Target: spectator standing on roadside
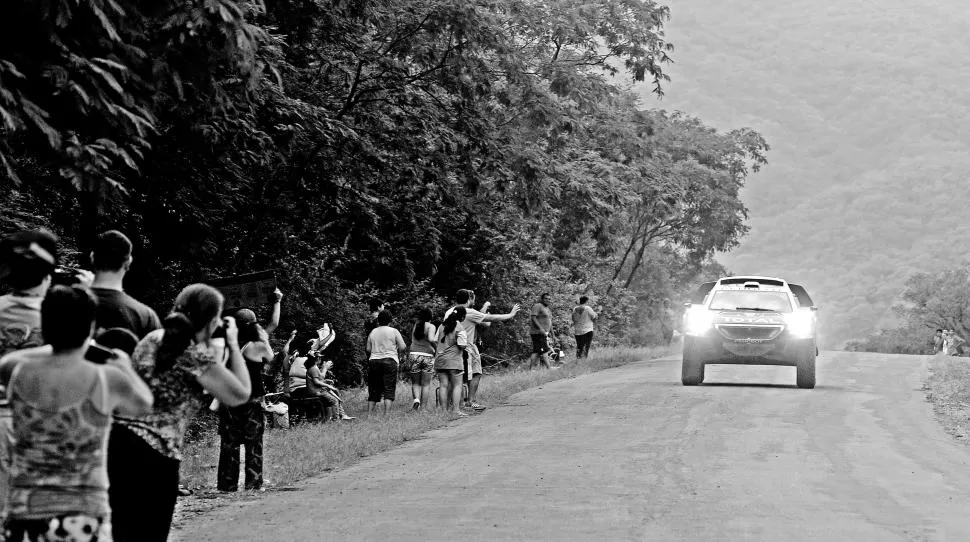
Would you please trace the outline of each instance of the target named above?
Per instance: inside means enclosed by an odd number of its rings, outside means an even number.
[[[132,264],[132,242],[122,233],[115,230],[108,230],[97,237],[90,256],[95,274],[91,289],[98,300],[97,320],[96,324],[98,329],[119,328],[129,329],[140,339],[149,333],[161,327],[161,321],[154,310],[136,300],[123,291],[123,283],[125,276]]]
[[[938,354],[942,350],[943,344],[943,330],[938,328],[935,333],[932,339],[932,351],[934,355]]]
[[[438,396],[438,406],[444,410],[449,410],[460,418],[468,415],[460,411],[462,388],[462,377],[464,370],[464,351],[468,344],[467,338],[463,329],[459,324],[466,318],[466,307],[458,306],[453,309],[436,332],[437,352],[434,363],[435,370],[439,381]]]
[[[551,311],[549,307],[549,293],[542,293],[538,302],[534,304],[530,313],[530,324],[529,331],[532,343],[532,353],[530,357],[530,370],[534,369],[537,363],[546,368],[550,368],[548,353],[550,349],[548,338],[552,328],[552,318]]]
[[[960,356],[960,349],[962,345],[966,344],[966,342],[955,330],[951,329],[948,332],[948,345],[946,355],[953,356]]]
[[[120,418],[110,433],[108,459],[109,491],[114,542],[166,542],[177,498],[182,445],[186,430],[193,416],[214,397],[224,404],[234,406],[245,403],[251,396],[250,377],[238,344],[238,331],[233,318],[221,318],[224,297],[215,289],[205,284],[193,284],[184,288],[176,298],[172,312],[163,321],[163,328],[149,333],[136,347],[133,359],[138,374],[148,385],[154,396],[154,406],[149,414],[140,417]],[[225,335],[225,348],[219,347],[213,339],[218,330]]]
[[[6,286],[12,289],[11,293],[0,296],[0,356],[19,350],[43,345],[41,309],[42,302],[50,287],[53,272],[57,264],[58,252],[58,238],[44,229],[14,233],[0,241],[0,278]],[[12,416],[5,393],[0,386],[0,518],[4,515],[7,495],[8,435]]]
[[[0,297],[0,356],[12,351],[44,345],[41,329],[41,304],[51,284],[51,275],[56,267],[58,254],[58,238],[44,229],[13,234],[0,241],[0,280],[13,291]]]
[[[378,318],[380,313],[385,310],[385,303],[378,299],[372,299],[369,303],[370,312],[366,319],[365,317],[364,330],[365,337],[369,335],[371,331],[380,325],[378,322]]]
[[[106,469],[107,441],[113,411],[136,416],[149,412],[153,399],[150,390],[134,371],[130,358],[121,350],[112,350],[113,355],[100,365],[85,360],[95,320],[97,300],[86,288],[55,286],[45,296],[41,310],[46,345],[18,351],[0,358],[0,380],[6,387],[12,411],[11,437],[17,445],[11,448],[9,507],[4,529],[8,541],[44,542],[110,540],[108,490],[108,478]]]
[[[491,302],[486,301],[483,305],[483,311],[475,310],[472,306],[476,299],[475,293],[468,289],[461,289],[456,292],[455,300],[457,305],[445,312],[445,319],[458,307],[464,307],[467,315],[458,324],[464,332],[467,343],[465,351],[468,363],[464,375],[468,388],[468,396],[464,406],[476,410],[484,410],[486,407],[477,403],[476,398],[483,372],[481,356],[477,346],[477,325],[490,326],[492,322],[506,321],[515,317],[519,310],[519,305],[514,305],[511,311],[505,314],[486,314]]]
[[[240,464],[238,447],[243,446],[245,454],[245,490],[259,490],[263,485],[263,438],[265,427],[265,419],[262,402],[265,392],[262,376],[264,367],[273,361],[273,352],[266,332],[259,324],[255,313],[249,309],[241,309],[234,314],[238,329],[238,339],[251,383],[251,395],[246,403],[232,407],[220,405],[219,414],[220,453],[217,474],[217,489],[221,491],[237,492]]]
[[[369,333],[365,350],[368,355],[368,390],[369,412],[373,412],[379,403],[383,403],[383,413],[387,414],[390,406],[395,397],[400,355],[407,353],[407,346],[402,336],[398,330],[390,326],[392,319],[391,313],[383,309],[378,315],[377,320],[378,326]]]
[[[663,342],[663,344],[669,346],[673,340],[675,316],[670,299],[666,298],[662,300],[661,309],[661,316],[660,320]]]
[[[580,296],[579,303],[572,311],[572,319],[576,343],[576,359],[587,358],[594,334],[594,323],[598,315],[588,304],[588,296]]]
[[[413,409],[418,410],[424,405],[428,405],[431,397],[431,382],[434,375],[434,359],[436,352],[436,329],[430,322],[433,316],[432,312],[429,308],[425,307],[419,310],[416,320],[411,332],[411,342],[408,355],[409,374],[413,397]]]

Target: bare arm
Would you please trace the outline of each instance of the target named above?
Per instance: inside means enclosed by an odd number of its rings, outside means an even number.
[[[281,302],[283,295],[281,291],[277,288],[274,292],[275,299],[270,320],[270,321],[264,328],[267,333],[271,335],[279,325],[281,314]]]
[[[498,322],[510,320],[515,317],[520,310],[520,306],[517,304],[515,304],[510,312],[505,314],[484,314],[483,322]]]
[[[115,349],[115,357],[107,359],[105,370],[110,394],[113,401],[112,409],[123,415],[130,416],[141,416],[150,412],[153,405],[153,395],[149,387],[138,375],[135,371],[130,357],[122,351]]]
[[[224,367],[216,363],[210,364],[205,371],[197,376],[199,383],[217,399],[228,406],[237,406],[243,404],[249,399],[251,392],[251,383],[245,363],[238,344],[238,329],[233,318],[227,318],[226,333],[226,343],[230,356],[229,363]]]

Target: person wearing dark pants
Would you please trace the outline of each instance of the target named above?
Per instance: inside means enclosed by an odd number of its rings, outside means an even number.
[[[237,491],[240,464],[239,447],[243,447],[245,451],[245,490],[259,490],[263,482],[263,436],[266,422],[260,402],[250,402],[237,407],[225,407],[220,409],[220,426],[219,431],[221,439],[217,478],[217,490],[232,492]]]
[[[377,320],[378,326],[370,332],[367,340],[366,349],[369,358],[367,375],[369,411],[375,411],[378,403],[383,403],[383,412],[387,415],[390,404],[394,401],[398,376],[398,367],[401,354],[406,354],[407,346],[402,336],[398,330],[390,326],[392,319],[391,312],[384,310],[378,314]]]
[[[593,339],[594,329],[594,323],[598,315],[588,304],[588,296],[580,296],[579,303],[573,310],[572,317],[576,342],[576,355],[577,359],[587,358],[589,354],[589,350]]]
[[[181,450],[188,424],[196,413],[214,397],[230,407],[248,403],[252,391],[249,373],[239,347],[237,327],[233,318],[221,318],[224,297],[212,287],[202,284],[194,284],[184,288],[176,298],[172,312],[162,322],[163,328],[149,333],[136,347],[132,359],[138,374],[154,394],[154,404],[150,413],[136,417],[117,416],[109,437],[108,454],[109,501],[113,508],[111,517],[114,542],[163,542],[167,540],[178,492]],[[218,337],[216,330],[223,330],[224,340]]]
[[[159,453],[143,439],[123,425],[114,424],[110,432],[107,469],[110,482],[109,499],[112,515],[112,536],[114,541],[154,541],[163,542],[167,540],[179,490],[179,461]]]
[[[241,352],[250,376],[252,391],[248,403],[234,407],[220,406],[219,411],[220,420],[219,433],[221,438],[220,453],[217,475],[217,490],[232,492],[238,490],[239,460],[239,446],[245,447],[245,488],[252,490],[261,489],[263,481],[262,452],[265,423],[262,402],[265,392],[262,380],[263,367],[272,362],[273,353],[268,341],[268,335],[258,322],[255,313],[248,309],[241,309],[234,314],[239,330],[239,341],[242,345]]]

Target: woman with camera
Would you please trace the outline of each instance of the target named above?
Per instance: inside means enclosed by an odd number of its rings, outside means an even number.
[[[5,532],[7,541],[110,540],[108,482],[106,466],[107,442],[113,412],[137,416],[149,412],[152,406],[152,392],[137,375],[126,353],[89,344],[94,329],[97,301],[87,289],[54,285],[41,302],[41,319],[46,345],[13,352],[0,360],[0,380],[6,387],[12,415],[9,479],[9,498]]]
[[[114,542],[167,541],[178,492],[180,451],[187,426],[197,411],[211,400],[207,392],[227,406],[237,406],[249,401],[251,390],[250,376],[240,350],[235,322],[232,318],[221,318],[224,297],[215,289],[203,284],[193,284],[183,289],[176,299],[172,313],[163,320],[163,329],[150,332],[136,347],[133,358],[138,373],[151,389],[155,397],[154,408],[148,415],[135,418],[119,418],[110,435],[108,468]],[[224,337],[225,347],[221,347],[220,337]]]

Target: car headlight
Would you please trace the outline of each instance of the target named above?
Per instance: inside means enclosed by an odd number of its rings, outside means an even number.
[[[685,320],[684,333],[688,335],[702,335],[712,328],[714,320],[714,316],[704,305],[696,305],[689,308],[686,313]]]
[[[797,311],[786,315],[787,327],[790,335],[799,338],[811,338],[814,334],[814,314],[809,311]]]

